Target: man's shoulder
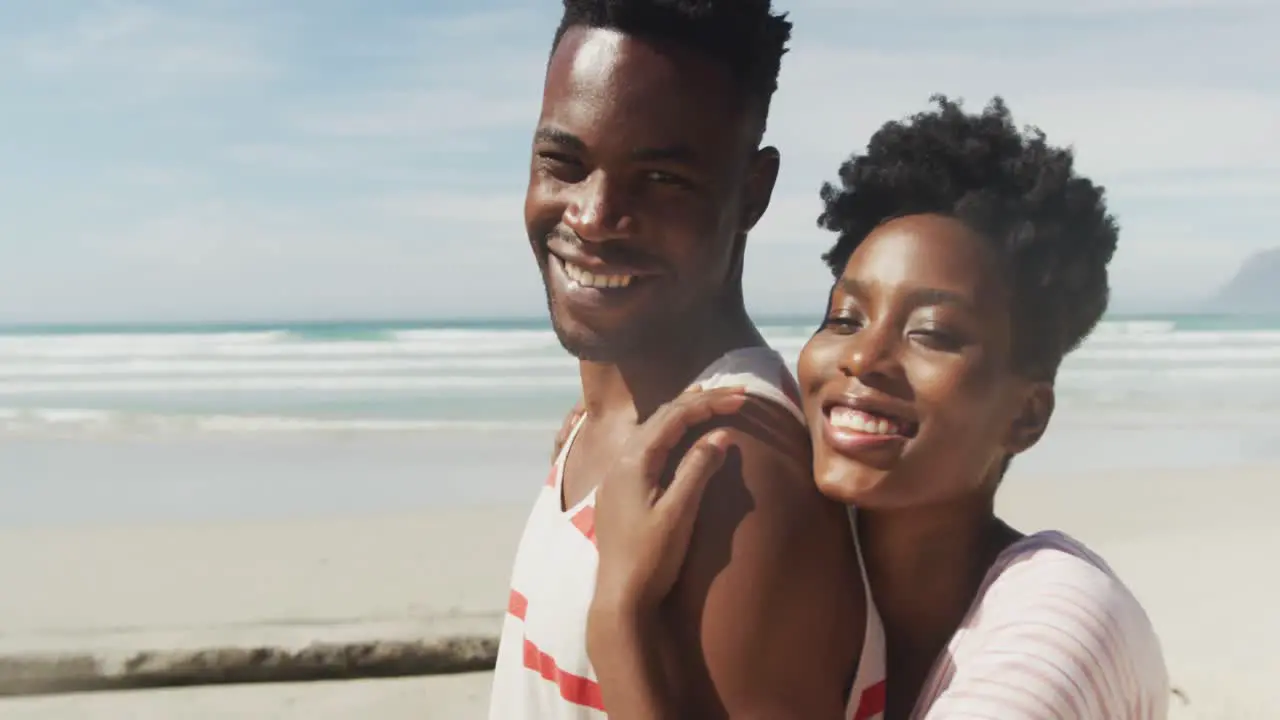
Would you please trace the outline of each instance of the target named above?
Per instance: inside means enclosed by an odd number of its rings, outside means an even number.
[[[801,404],[800,390],[780,353],[765,345],[739,348],[723,355],[694,381],[705,390],[720,387],[742,387],[748,399],[736,412],[715,418],[692,429],[672,455],[670,473],[698,439],[715,429],[727,434],[731,446],[725,464],[706,489],[701,514],[711,525],[719,519],[732,524],[750,506],[753,517],[791,523],[810,523],[820,507],[830,512],[830,503],[820,495],[812,478],[812,447]]]
[[[774,400],[748,394],[746,402],[736,412],[716,417],[692,429],[673,455],[670,471],[674,473],[675,465],[698,440],[714,430],[726,434],[729,440],[729,454],[717,480],[707,487],[709,495],[731,480],[753,485],[761,484],[763,490],[790,487],[818,492],[812,480],[812,449],[807,427],[794,416],[793,410]]]
[[[796,708],[802,716],[834,716],[843,705],[860,656],[867,614],[853,536],[846,509],[822,496],[813,480],[809,435],[803,423],[782,403],[755,395],[736,412],[694,430],[694,440],[714,427],[728,433],[731,445],[722,468],[706,485],[688,555],[675,588],[673,610],[683,618],[677,624],[697,633],[682,646],[695,667],[705,665],[708,678],[697,690],[715,701],[697,706],[718,708],[706,716],[740,715],[742,710],[781,707]]]
[[[773,401],[752,397],[736,413],[716,418],[693,430],[686,439],[686,448],[713,430],[727,433],[729,448],[723,465],[705,488],[699,513],[701,532],[695,534],[695,543],[715,537],[730,535],[744,542],[753,537],[769,538],[767,542],[797,541],[805,537],[831,544],[840,535],[852,535],[845,509],[822,495],[813,479],[811,443],[807,428],[784,407]],[[683,450],[673,457],[670,473],[684,454]]]
[[[780,408],[795,422],[803,423],[802,399],[795,379],[782,356],[770,347],[761,345],[736,349],[726,353],[706,368],[695,380],[695,384],[705,389],[721,387],[741,387],[754,398],[774,403]]]
[[[750,396],[740,410],[724,419],[723,429],[741,454],[745,472],[758,468],[774,473],[783,472],[788,476],[795,474],[803,475],[807,485],[812,486],[812,445],[807,427],[792,416],[790,409],[775,401]]]

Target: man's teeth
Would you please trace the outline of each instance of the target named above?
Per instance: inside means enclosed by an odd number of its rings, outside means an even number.
[[[901,428],[896,422],[846,407],[838,406],[831,409],[829,420],[834,427],[866,434],[891,435],[902,435]]]
[[[570,263],[562,262],[563,266],[569,279],[575,283],[582,286],[602,289],[627,287],[635,277],[631,275],[612,275],[594,274]]]

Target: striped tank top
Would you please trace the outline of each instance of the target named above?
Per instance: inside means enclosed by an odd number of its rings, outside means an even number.
[[[605,720],[601,690],[586,652],[586,619],[594,591],[598,559],[594,538],[594,491],[572,508],[561,508],[564,461],[581,425],[581,420],[563,447],[533,506],[517,551],[492,688],[489,720]],[[751,394],[786,407],[800,424],[804,422],[797,385],[781,357],[770,348],[745,348],[729,352],[706,368],[693,383],[705,388],[743,386]],[[877,617],[874,627],[869,617],[866,641],[847,717],[856,720],[876,720],[883,709],[883,633]]]
[[[1067,535],[1052,530],[1028,536],[1007,548],[987,573],[974,602],[923,686],[913,719],[996,718],[1098,720],[1162,720],[1167,716],[1170,685],[1159,640],[1141,605],[1101,558]]]

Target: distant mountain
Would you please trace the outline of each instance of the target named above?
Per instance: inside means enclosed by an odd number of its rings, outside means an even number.
[[[1234,276],[1209,302],[1208,310],[1214,312],[1243,313],[1280,313],[1280,247],[1256,253],[1248,258]]]

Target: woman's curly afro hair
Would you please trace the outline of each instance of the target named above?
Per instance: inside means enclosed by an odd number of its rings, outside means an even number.
[[[939,214],[956,218],[990,241],[1004,260],[1014,297],[1015,362],[1021,371],[1051,379],[1063,358],[1090,333],[1106,309],[1109,294],[1107,268],[1117,245],[1118,225],[1106,208],[1103,188],[1075,173],[1072,149],[1048,146],[1044,134],[1035,127],[1019,132],[1003,99],[995,97],[980,114],[965,113],[960,103],[939,95],[931,99],[936,109],[884,125],[872,136],[865,154],[855,154],[840,166],[840,185],[826,183],[820,192],[825,206],[817,224],[839,234],[835,245],[822,257],[838,277],[856,248],[877,226],[891,219],[916,214]]]

